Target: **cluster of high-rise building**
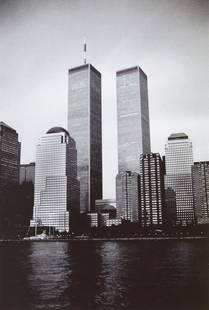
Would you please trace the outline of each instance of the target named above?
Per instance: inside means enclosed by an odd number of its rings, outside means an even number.
[[[90,226],[106,226],[117,225],[124,221],[136,222],[142,227],[170,225],[185,225],[197,223],[209,223],[209,162],[193,162],[193,151],[191,142],[185,133],[177,133],[169,135],[165,148],[165,156],[161,158],[160,153],[151,153],[147,77],[139,66],[118,71],[116,75],[117,85],[117,114],[118,136],[118,173],[116,177],[116,201],[102,199],[102,111],[101,88],[101,73],[90,64],[86,64],[69,70],[68,115],[68,131],[61,127],[54,127],[41,137],[37,149],[35,163],[20,165],[20,145],[16,131],[4,123],[0,121],[0,191],[2,192],[5,185],[10,182],[33,182],[35,187],[34,196],[33,217],[30,223],[32,227],[40,226],[53,227],[59,231],[72,231],[75,227],[76,220],[80,215],[85,216]]]

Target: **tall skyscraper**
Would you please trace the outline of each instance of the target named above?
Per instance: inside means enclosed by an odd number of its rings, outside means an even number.
[[[175,133],[177,134],[172,134],[168,137],[168,141],[165,147],[165,157],[166,171],[165,182],[166,188],[170,187],[175,191],[176,195],[177,221],[185,225],[194,221],[193,195],[192,190],[192,184],[191,167],[193,164],[193,155],[192,144],[188,137],[185,133]]]
[[[116,189],[117,211],[120,217],[133,221],[137,221],[139,217],[138,211],[139,209],[139,194],[140,190],[139,177],[139,155],[141,154],[150,153],[150,139],[149,116],[148,100],[147,77],[139,66],[134,67],[119,71],[116,73],[117,85],[117,112],[118,134],[118,174],[116,178]]]
[[[195,217],[197,221],[197,223],[203,224],[205,223],[209,223],[209,161],[204,161],[206,162],[195,162],[193,166],[192,167],[192,171],[193,191],[194,199]]]
[[[139,220],[143,226],[162,225],[164,218],[165,200],[164,176],[163,163],[159,153],[151,153],[145,154],[140,156],[140,175],[141,193],[140,198],[141,196],[140,205],[139,216]]]
[[[41,225],[42,226],[51,226],[60,231],[70,231],[69,221],[71,222],[70,216],[76,206],[78,191],[78,186],[76,178],[77,173],[76,158],[76,148],[74,140],[70,136],[68,132],[64,128],[58,127],[53,127],[40,139],[40,143],[37,147],[35,174],[35,185],[34,200],[33,219],[31,222],[31,226]]]
[[[140,193],[140,178],[138,173],[129,171],[125,171],[127,172],[122,172],[117,175],[116,180],[116,199],[117,213],[117,217],[120,219],[128,220],[132,222],[138,221],[139,217],[139,213]]]
[[[3,122],[0,122],[0,192],[6,186],[12,183],[19,183],[19,173],[20,155],[21,145],[19,141],[18,140],[18,135],[16,131],[12,128]]]
[[[118,132],[118,172],[131,171],[139,172],[139,155],[141,154],[150,153],[150,139],[149,116],[148,100],[147,77],[139,66],[134,67],[119,71],[116,73],[117,81],[117,110]]]
[[[102,127],[101,104],[101,74],[90,64],[86,64],[69,70],[69,87],[68,110],[68,129],[76,141],[78,156],[78,177],[80,184],[80,213],[95,212],[95,199],[102,199]]]

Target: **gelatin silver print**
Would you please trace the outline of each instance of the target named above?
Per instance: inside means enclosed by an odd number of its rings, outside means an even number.
[[[208,72],[209,0],[0,0],[0,248],[0,310],[205,310],[209,309],[209,137]]]

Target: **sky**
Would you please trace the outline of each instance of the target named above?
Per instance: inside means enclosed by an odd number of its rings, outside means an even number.
[[[208,87],[209,83],[208,66],[209,47],[208,40],[209,36],[208,1],[202,0],[44,0],[0,0],[0,120],[5,122],[17,131],[22,145],[21,154],[21,163],[35,162],[35,151],[38,140],[50,127],[59,126],[67,128],[68,69],[83,64],[83,42],[85,37],[87,45],[87,61],[102,73],[102,117],[103,139],[103,198],[115,198],[115,177],[117,173],[117,130],[116,107],[116,71],[138,65],[147,74],[151,133],[151,150],[164,156],[164,149],[167,138],[171,133],[185,132],[193,143],[194,161],[209,160],[209,118]]]

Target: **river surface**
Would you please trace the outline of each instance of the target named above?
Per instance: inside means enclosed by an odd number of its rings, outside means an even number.
[[[209,276],[208,269],[209,265],[208,240],[165,240],[157,241],[88,241],[54,242],[14,242],[0,243],[0,310],[36,310],[40,309],[47,310],[91,310],[95,309],[102,310],[138,309],[143,310],[209,310]]]

